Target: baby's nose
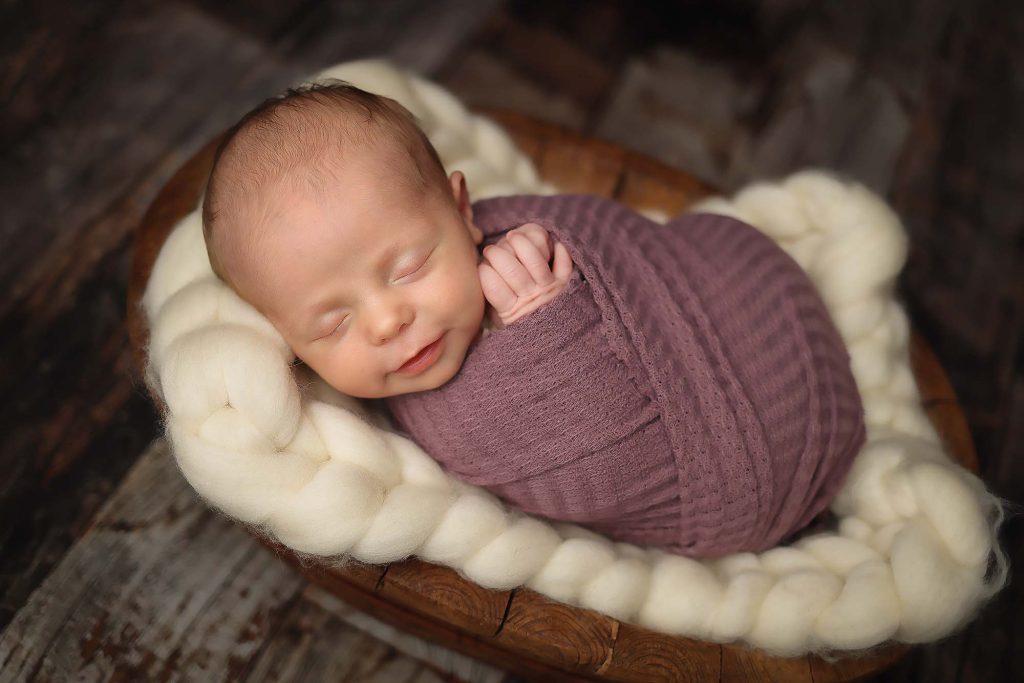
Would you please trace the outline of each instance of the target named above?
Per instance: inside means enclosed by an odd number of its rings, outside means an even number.
[[[412,320],[412,307],[397,305],[378,311],[372,316],[369,336],[374,344],[383,344],[397,336]]]

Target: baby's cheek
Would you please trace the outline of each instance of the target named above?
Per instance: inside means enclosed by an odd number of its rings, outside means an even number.
[[[347,388],[344,384],[345,375],[338,372],[337,362],[332,353],[322,345],[331,343],[325,340],[320,340],[314,343],[322,346],[313,350],[307,349],[303,354],[297,354],[298,358],[324,381],[336,390],[347,393]]]

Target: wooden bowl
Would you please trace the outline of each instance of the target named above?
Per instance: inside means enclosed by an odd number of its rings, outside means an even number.
[[[587,610],[559,603],[527,588],[499,591],[485,589],[460,577],[453,569],[414,558],[381,566],[355,562],[340,568],[301,562],[288,548],[260,539],[300,572],[355,607],[411,633],[535,680],[697,680],[855,681],[887,668],[910,649],[904,644],[883,644],[864,653],[836,653],[839,659],[831,662],[814,655],[791,658],[772,657],[744,645],[722,645],[658,633]],[[522,150],[535,162],[541,175],[566,191],[594,193],[612,197],[635,209],[657,208],[673,216],[713,190],[685,173],[610,143],[583,137],[566,129],[505,111],[478,109],[505,126]],[[217,146],[215,139],[185,164],[163,188],[144,217],[137,234],[128,298],[128,319],[137,372],[143,377],[148,332],[140,300],[160,247],[177,222],[196,207]],[[977,462],[967,425],[945,372],[917,332],[912,333],[911,362],[929,418],[960,463],[977,473]],[[161,411],[167,410],[159,396],[152,396]]]

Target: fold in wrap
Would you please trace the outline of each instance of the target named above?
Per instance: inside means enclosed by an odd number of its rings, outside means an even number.
[[[710,214],[687,214],[660,225],[608,198],[580,194],[552,196],[517,195],[475,202],[474,221],[492,244],[506,231],[527,222],[538,222],[569,249],[575,267],[568,286],[552,302],[501,330],[492,331],[471,348],[459,373],[439,389],[387,398],[386,402],[398,425],[457,479],[488,489],[521,510],[551,519],[573,521],[615,540],[659,547],[694,558],[768,549],[811,522],[833,499],[865,439],[863,409],[845,346],[812,282],[796,262],[765,234],[733,218]]]

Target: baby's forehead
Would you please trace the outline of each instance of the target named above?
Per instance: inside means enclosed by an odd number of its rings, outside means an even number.
[[[421,202],[427,186],[414,161],[398,143],[388,139],[326,142],[320,146],[306,144],[301,137],[281,135],[282,142],[268,155],[263,148],[264,141],[244,141],[233,168],[225,169],[236,176],[225,184],[233,185],[226,198],[234,207],[227,208],[229,213],[243,209],[243,205],[253,206],[261,220],[281,219],[281,213],[292,210],[298,201],[322,207],[342,192],[352,199],[370,195],[379,205],[379,210],[390,210]],[[345,204],[334,207],[344,214],[349,213]]]
[[[369,120],[339,106],[325,107],[309,101],[279,108],[264,118],[238,131],[225,154],[225,172],[241,172],[254,179],[257,175],[276,176],[280,174],[298,171],[307,166],[325,166],[330,162],[342,159],[358,159],[360,155],[352,153],[371,149],[375,154],[395,153],[400,133],[385,122]]]
[[[304,247],[301,251],[306,257],[317,258],[317,246],[361,253],[379,251],[382,243],[414,243],[436,233],[443,222],[440,218],[446,208],[435,197],[416,192],[399,182],[384,180],[375,169],[371,169],[360,179],[352,180],[361,174],[357,166],[340,182],[332,187],[333,179],[325,180],[323,191],[311,191],[307,188],[290,188],[284,183],[278,183],[275,191],[265,195],[267,200],[258,217],[266,245],[276,252]]]

